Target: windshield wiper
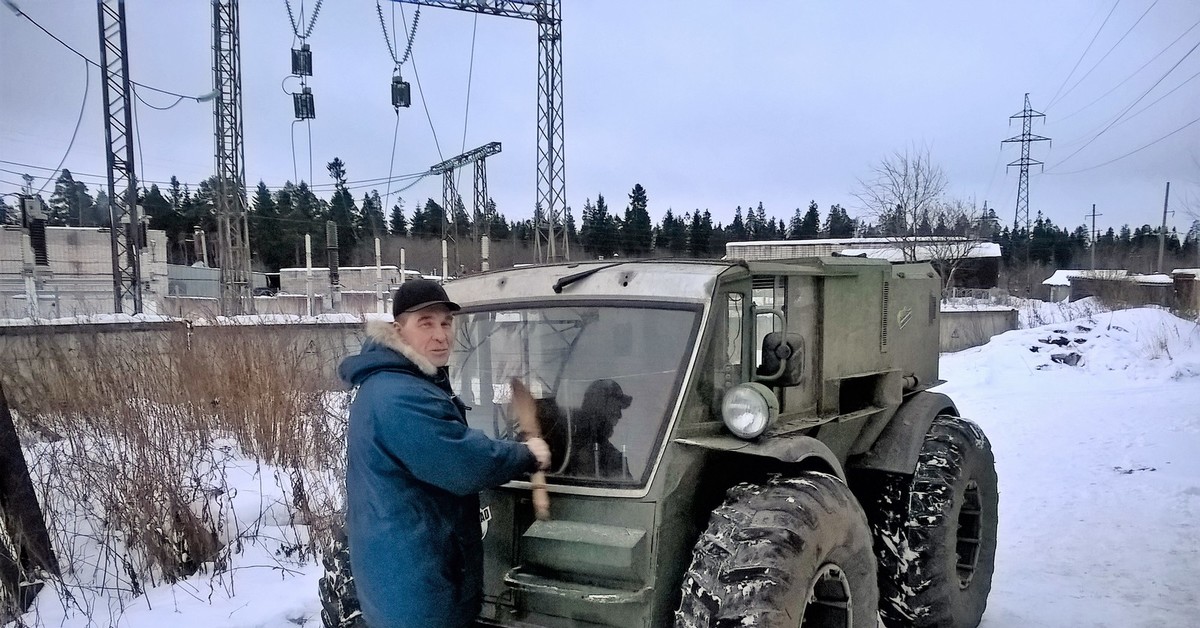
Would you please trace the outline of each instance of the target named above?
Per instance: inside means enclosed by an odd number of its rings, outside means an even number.
[[[575,282],[586,278],[602,270],[626,263],[625,261],[622,261],[596,267],[577,273],[562,277],[551,287],[556,294],[561,294],[563,288]]]

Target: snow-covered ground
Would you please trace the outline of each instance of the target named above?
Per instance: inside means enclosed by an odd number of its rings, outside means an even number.
[[[1200,328],[1160,310],[1146,308],[1096,314],[1089,318],[1002,334],[984,346],[941,357],[941,376],[949,382],[939,389],[953,397],[964,415],[978,420],[992,440],[1000,481],[1000,523],[996,573],[983,628],[1138,627],[1188,627],[1200,624],[1200,347]],[[1071,354],[1080,356],[1075,367],[1054,361]]]
[[[1001,490],[998,565],[983,628],[1144,627],[1197,626],[1200,590],[1200,327],[1154,308],[1112,312],[1093,311],[1073,320],[1005,333],[981,347],[941,356],[941,376],[949,382],[939,389],[954,398],[963,414],[978,421],[988,433],[995,451]],[[310,559],[302,561],[282,550],[298,543],[294,526],[282,514],[288,487],[271,467],[239,458],[235,451],[225,466],[228,486],[235,488],[230,526],[248,532],[244,552],[232,556],[233,570],[220,576],[196,576],[172,586],[162,585],[124,603],[123,610],[106,601],[93,599],[92,621],[47,588],[24,622],[43,626],[202,627],[215,626],[281,628],[320,626],[316,595],[319,567]],[[1051,316],[1062,308],[1052,304],[1040,311],[1031,305],[1029,319]]]

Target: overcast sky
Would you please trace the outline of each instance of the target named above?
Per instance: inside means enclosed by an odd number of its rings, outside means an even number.
[[[1032,131],[1053,140],[1032,145],[1032,157],[1047,164],[1031,174],[1030,208],[1071,229],[1097,204],[1099,228],[1160,223],[1166,183],[1171,181],[1170,224],[1185,231],[1200,207],[1200,4],[1192,0],[1053,0],[882,2],[563,0],[566,194],[577,220],[585,201],[603,193],[611,209],[622,212],[635,182],[647,189],[651,216],[707,209],[727,224],[737,206],[765,205],[768,215],[786,219],[815,199],[824,215],[834,202],[861,216],[854,192],[882,159],[897,152],[927,150],[948,177],[950,195],[995,208],[1006,225],[1013,222],[1017,188],[1019,145],[1000,142],[1019,133],[1024,93],[1046,117]],[[283,0],[242,0],[241,11],[246,169],[250,183],[311,179],[328,199],[327,161],[340,156],[352,181],[378,180],[354,191],[387,193],[386,177],[423,172],[433,163],[495,140],[504,151],[486,161],[490,194],[508,218],[529,218],[535,198],[537,30],[534,22],[434,8],[422,9],[412,54],[402,73],[413,86],[413,107],[394,113],[389,92],[393,66],[372,0],[331,0],[323,5],[308,40],[313,52],[317,118],[293,126],[289,50],[296,42]],[[105,161],[99,72],[12,11],[0,6],[0,193],[17,191],[22,171],[44,178],[64,158],[86,94],[81,126],[63,165],[74,172],[102,175]],[[211,92],[211,4],[203,0],[128,0],[130,75],[141,84],[192,96]],[[166,112],[138,103],[137,176],[146,181],[182,180],[193,185],[214,172],[212,104],[185,100]],[[97,10],[93,0],[13,0],[34,20],[94,61],[98,58]],[[441,202],[441,178],[429,176],[402,192],[407,214],[429,196]],[[382,2],[383,15],[402,45],[416,7]],[[168,107],[176,98],[139,88],[149,105]],[[467,170],[459,187],[470,203],[471,173]],[[102,179],[79,175],[95,193]]]

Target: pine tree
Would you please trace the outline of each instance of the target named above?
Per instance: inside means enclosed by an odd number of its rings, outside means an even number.
[[[441,206],[429,197],[424,207],[415,209],[410,226],[410,234],[416,238],[426,238],[441,239],[443,232],[443,223],[445,219],[445,214]]]
[[[47,204],[49,211],[46,223],[50,225],[62,226],[71,225],[82,226],[87,222],[89,226],[93,226],[91,217],[94,211],[94,201],[88,191],[86,184],[74,180],[71,172],[67,169],[63,169],[56,181],[54,190]]]
[[[457,197],[454,202],[452,228],[452,235],[456,238],[462,240],[469,239],[473,231],[471,218],[466,211],[461,197]]]
[[[330,176],[335,182],[335,190],[329,204],[329,220],[335,223],[337,228],[337,240],[341,264],[351,264],[351,253],[355,248],[362,235],[359,226],[361,222],[361,217],[352,194],[346,186],[347,178],[346,164],[336,157],[326,165]]]
[[[183,233],[182,222],[171,206],[169,201],[162,194],[157,185],[152,185],[143,198],[141,204],[147,218],[149,228],[165,231],[167,239],[168,261],[177,261],[179,246],[186,237]]]
[[[168,230],[163,227],[159,227],[153,226],[157,218],[160,223],[169,222],[169,216],[173,213],[170,202],[164,197],[156,184],[152,184],[150,188],[143,197],[141,204],[147,218],[150,222],[151,228]]]
[[[402,236],[406,236],[408,232],[408,225],[407,220],[403,212],[403,199],[398,198],[396,204],[391,208],[389,224],[390,226],[389,232],[393,235]]]
[[[748,234],[746,224],[743,218],[741,205],[735,209],[735,215],[733,220],[726,230],[728,236],[733,241],[748,241]]]
[[[760,200],[754,213],[756,227],[749,235],[750,239],[755,240],[769,240],[774,239],[774,229],[768,222],[766,215],[765,208]]]
[[[818,205],[815,200],[812,200],[801,221],[800,227],[798,234],[799,239],[814,239],[820,236],[820,215]]]
[[[572,243],[577,243],[579,237],[575,220],[573,216],[572,208],[569,206],[565,206],[563,212],[563,217],[568,241]]]
[[[708,258],[711,254],[711,242],[713,234],[713,226],[710,212],[706,209],[703,214],[697,209],[692,215],[691,224],[688,234],[688,252],[691,257],[700,258]]]
[[[487,215],[489,222],[489,237],[494,241],[500,241],[508,239],[511,235],[511,229],[507,220],[504,216],[497,211],[494,199],[489,199],[487,205]]]
[[[579,244],[588,255],[594,256],[595,239],[596,235],[595,226],[595,207],[592,203],[590,198],[586,198],[584,206],[581,215],[581,223],[578,240]]]
[[[181,189],[181,184],[176,176],[172,175],[170,178],[167,198],[170,203],[172,209],[177,212],[180,210],[183,196]]]
[[[786,239],[791,240],[795,240],[800,239],[801,231],[803,227],[803,214],[800,208],[798,206],[794,211],[793,215],[788,224]]]
[[[589,256],[601,258],[611,257],[617,253],[619,243],[618,224],[614,217],[610,215],[604,197],[600,194],[594,205],[588,199],[585,203],[579,239],[585,251]]]
[[[850,219],[846,211],[839,204],[835,204],[830,207],[823,231],[828,238],[848,238],[854,236],[856,229],[856,225],[854,220]]]
[[[47,216],[46,221],[47,225],[63,226],[77,221],[78,214],[74,210],[77,203],[75,199],[75,182],[71,173],[68,169],[63,169],[55,183],[54,190],[47,204]]]
[[[363,238],[368,239],[380,238],[388,233],[387,227],[380,196],[376,190],[372,190],[369,194],[364,194],[358,228]]]
[[[745,235],[746,240],[752,241],[760,239],[762,228],[758,220],[758,216],[753,208],[749,208],[746,212],[744,223]]]
[[[110,210],[111,210],[107,195],[102,189],[96,194],[94,215],[96,218],[97,226],[108,226],[111,222]]]
[[[199,183],[195,194],[185,197],[185,203],[184,214],[189,224],[201,227],[206,233],[214,233],[218,230],[215,211],[215,195],[214,186],[217,178],[213,176]]]
[[[263,181],[260,180],[252,199],[249,220],[251,248],[257,258],[268,270],[273,272],[286,265],[291,256],[290,237],[290,226],[280,219],[279,209],[275,199]]]
[[[669,207],[664,215],[655,245],[656,251],[676,256],[685,254],[688,250],[687,233],[688,225],[685,218],[676,218]]]
[[[635,184],[629,195],[629,204],[626,209],[620,232],[622,247],[626,256],[639,257],[647,255],[651,250],[653,234],[652,229],[652,223],[647,209],[648,201],[645,189],[639,184]]]

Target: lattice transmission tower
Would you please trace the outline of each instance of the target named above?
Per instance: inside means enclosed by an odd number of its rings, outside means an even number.
[[[539,261],[551,262],[569,259],[566,218],[563,80],[561,17],[561,0],[394,0],[403,3],[452,9],[529,20],[538,23],[539,63],[537,153],[537,207],[542,208],[538,215],[536,248]]]
[[[238,0],[213,0],[213,58],[215,98],[214,110],[216,151],[216,180],[215,201],[218,224],[218,238],[220,273],[220,300],[222,314],[228,316],[254,312],[251,282],[251,263],[249,246],[242,119],[242,99]]]
[[[132,105],[128,61],[124,0],[104,0],[98,3],[100,51],[107,163],[107,193],[109,198],[111,250],[114,292],[114,312],[141,313],[143,308],[140,263],[141,225],[137,205],[137,186],[133,153]]]
[[[1031,130],[1033,118],[1044,118],[1045,114],[1031,109],[1028,92],[1024,99],[1024,107],[1022,111],[1009,117],[1010,121],[1019,117],[1022,121],[1022,134],[1002,141],[1002,148],[1005,143],[1021,142],[1021,158],[1007,164],[1006,169],[1015,166],[1020,166],[1020,174],[1013,231],[1015,232],[1022,226],[1026,228],[1026,233],[1030,233],[1029,206],[1029,166],[1034,165],[1043,166],[1044,162],[1030,158],[1030,146],[1033,142],[1050,141],[1050,138],[1032,134]]]

